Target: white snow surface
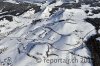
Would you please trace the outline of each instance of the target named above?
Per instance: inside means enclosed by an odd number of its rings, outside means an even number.
[[[5,19],[1,21],[0,20],[0,25],[5,25],[5,27],[1,27],[0,30],[0,53],[3,48],[5,50],[1,53],[0,54],[0,65],[2,66],[92,66],[92,64],[87,62],[86,63],[82,63],[82,56],[85,57],[91,57],[90,53],[89,52],[85,46],[84,41],[87,40],[88,37],[94,34],[95,34],[94,26],[93,26],[89,23],[85,22],[83,19],[87,17],[86,13],[84,11],[85,8],[77,9],[65,9],[60,15],[56,15],[62,10],[57,10],[59,11],[53,14],[55,15],[51,16],[50,17],[50,12],[55,5],[52,4],[52,6],[50,5],[47,6],[43,12],[36,13],[35,14],[33,9],[32,9],[26,12],[20,16],[13,16],[13,21],[11,22]],[[70,59],[70,61],[68,64],[67,62],[57,63],[53,61],[55,59]],[[35,24],[30,24],[34,21],[32,20],[39,20],[37,19],[41,19],[41,21],[39,21]],[[72,63],[72,59],[74,58],[78,59],[78,62],[76,62]],[[45,59],[48,60],[52,60],[50,61],[52,62],[48,61],[44,61]],[[58,21],[61,20],[65,20],[61,22]],[[30,56],[27,55],[29,54]],[[84,57],[83,59],[85,59]],[[40,61],[42,62],[39,62]],[[9,65],[8,64],[9,62]]]
[[[16,4],[19,4],[15,1],[17,0],[4,0],[4,2],[8,2]]]

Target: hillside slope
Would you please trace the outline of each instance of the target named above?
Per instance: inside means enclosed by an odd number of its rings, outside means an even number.
[[[17,3],[4,2],[0,2],[0,65],[3,66],[57,66],[99,66],[100,56],[99,46],[100,42],[100,17],[100,5],[95,5],[91,3],[86,4],[78,3],[73,3],[75,2],[69,3],[60,0],[58,1],[49,1],[42,3],[32,3],[32,4],[27,2],[27,3]],[[100,3],[98,2],[94,2],[98,4]]]

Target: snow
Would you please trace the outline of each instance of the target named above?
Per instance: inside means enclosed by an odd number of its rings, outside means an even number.
[[[35,11],[34,9],[31,9],[26,12],[27,13],[22,14],[22,17],[26,18],[30,18],[34,15]]]
[[[100,37],[98,38],[96,39],[100,41]]]
[[[95,34],[95,27],[89,23],[84,21],[84,19],[88,17],[86,13],[83,11],[87,8],[89,8],[89,6],[85,5],[83,6],[79,9],[63,9],[59,10],[52,15],[50,17],[50,12],[52,9],[53,8],[58,5],[60,5],[64,2],[58,1],[55,4],[49,5],[47,7],[47,3],[40,7],[44,10],[41,12],[35,13],[33,8],[19,16],[13,16],[13,21],[9,22],[9,21],[5,19],[0,21],[0,25],[5,25],[5,27],[0,28],[0,40],[0,49],[7,48],[1,55],[0,53],[0,65],[2,60],[2,62],[8,57],[12,58],[10,59],[12,66],[57,66],[67,66],[65,65],[72,66],[92,66],[92,63],[80,63],[82,62],[74,63],[68,63],[70,64],[62,63],[54,63],[52,64],[48,63],[44,63],[43,59],[55,59],[53,58],[60,59],[58,58],[67,59],[65,58],[71,59],[75,56],[78,60],[78,61],[82,60],[80,59],[81,57],[79,56],[90,57],[91,57],[87,48],[85,47],[84,46],[84,41],[88,39],[87,38],[94,34]],[[39,20],[37,19],[41,19],[41,21],[39,21],[35,24],[32,24],[33,20]],[[37,63],[37,58],[43,60],[39,63]],[[4,66],[8,66],[9,65],[5,65],[10,61],[6,61]],[[60,22],[58,21],[63,20],[65,21]],[[100,38],[97,38],[98,41]],[[95,16],[97,16],[96,14]],[[78,3],[78,0],[77,1]]]
[[[8,2],[16,4],[19,4],[14,0],[6,0],[3,2]]]
[[[44,10],[44,11],[41,16],[41,18],[49,18],[50,13],[48,12],[52,10],[52,8],[48,7]]]

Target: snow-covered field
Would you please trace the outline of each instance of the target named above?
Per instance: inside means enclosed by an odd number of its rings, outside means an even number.
[[[30,9],[26,12],[19,16],[15,16],[9,15],[13,17],[13,21],[10,21],[4,18],[3,20],[0,20],[0,66],[92,66],[92,62],[90,62],[91,58],[91,54],[85,44],[84,41],[87,41],[88,38],[96,33],[95,27],[91,24],[85,21],[84,19],[89,18],[93,18],[97,17],[100,18],[100,14],[96,14],[92,16],[87,16],[92,14],[91,11],[93,8],[88,5],[83,5],[79,8],[74,8],[70,9],[64,8],[59,8],[58,10],[54,11],[52,15],[51,14],[52,9],[55,8],[61,4],[63,4],[63,2],[62,1],[58,1],[54,3],[49,5],[48,3],[41,5],[41,8],[42,10],[36,13],[34,9]],[[88,14],[84,11],[88,9],[90,10],[90,13],[88,13]],[[97,38],[97,40],[100,40],[100,38]],[[99,7],[94,7],[97,8],[99,9]],[[1,11],[0,13],[2,13]],[[0,17],[2,17],[1,15]],[[60,62],[59,60],[60,58]]]

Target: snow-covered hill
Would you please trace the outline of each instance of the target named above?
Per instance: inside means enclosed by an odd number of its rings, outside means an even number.
[[[55,1],[49,1],[49,0],[43,3],[35,3],[33,2],[32,4],[28,3],[19,3],[12,0],[8,0],[10,1],[0,2],[0,9],[0,66],[57,66],[95,66],[95,62],[94,61],[99,64],[100,58],[98,58],[98,61],[96,61],[97,57],[94,56],[91,50],[94,52],[100,57],[100,52],[97,48],[99,48],[100,40],[99,42],[100,36],[100,29],[99,31],[100,25],[100,21],[99,23],[100,17],[100,5],[87,4],[84,4],[72,2],[69,3],[61,0]],[[95,41],[97,42],[92,43],[91,40]],[[90,47],[93,47],[97,50],[94,50]],[[35,0],[33,1],[37,1],[41,2],[39,0]],[[30,0],[28,2],[32,1],[34,0]],[[40,0],[43,1],[45,0]]]

